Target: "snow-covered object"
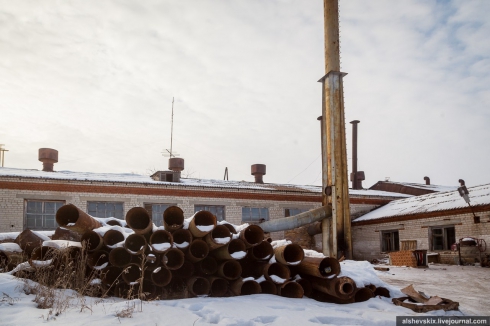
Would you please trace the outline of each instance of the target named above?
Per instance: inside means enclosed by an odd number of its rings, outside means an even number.
[[[238,251],[231,254],[231,255],[233,258],[238,260],[243,258],[248,254],[244,251]]]
[[[304,249],[305,255],[305,257],[323,258],[327,257],[321,253],[314,250]]]
[[[229,242],[230,242],[231,238],[229,237],[225,237],[223,238],[214,238],[214,241],[219,244],[225,244]]]
[[[286,282],[287,280],[280,277],[276,275],[270,275],[269,277],[272,279],[274,283],[281,284]]]
[[[185,248],[189,246],[189,242],[185,241],[185,242],[178,244],[180,243],[174,243],[174,246],[178,248]]]
[[[48,247],[50,247],[58,249],[65,249],[69,247],[77,247],[81,248],[82,246],[83,245],[79,242],[64,240],[46,240],[48,241],[44,241],[42,245]]]
[[[282,239],[284,240],[280,240],[272,241],[271,244],[273,249],[276,249],[274,248],[285,246],[293,243],[289,240],[286,240]]]
[[[22,252],[22,250],[18,244],[16,243],[1,243],[0,246],[0,251],[9,252]]]
[[[212,230],[213,230],[214,226],[215,225],[196,225],[196,226],[199,230],[204,232],[208,232]]]
[[[134,233],[135,233],[132,229],[119,226],[107,225],[94,229],[93,231],[97,233],[102,237],[104,236],[107,231],[112,230],[119,231],[122,235],[123,233],[124,238],[126,238],[130,235]]]
[[[171,248],[171,244],[167,242],[168,243],[155,243],[151,245],[155,251],[164,251]]]
[[[48,235],[48,233],[39,231],[32,231],[32,230],[30,231],[44,241],[48,241],[51,240],[49,237],[50,236],[55,233],[54,232],[53,230],[52,233]]]

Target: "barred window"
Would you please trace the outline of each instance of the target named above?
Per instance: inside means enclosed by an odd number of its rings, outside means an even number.
[[[56,222],[56,213],[59,208],[64,205],[65,201],[46,201],[26,200],[26,207],[25,211],[26,223],[26,228],[34,230],[55,230],[58,226]]]
[[[217,220],[217,221],[221,221],[225,220],[225,206],[213,205],[195,205],[194,210],[194,212],[197,212],[203,210],[211,212],[212,214],[216,216]]]
[[[109,217],[114,217],[118,219],[124,219],[124,215],[123,204],[122,202],[96,202],[92,201],[87,203],[87,210],[89,215],[96,217],[104,218]]]
[[[270,220],[269,219],[269,212],[268,208],[260,207],[242,207],[242,222],[245,223],[259,223]]]

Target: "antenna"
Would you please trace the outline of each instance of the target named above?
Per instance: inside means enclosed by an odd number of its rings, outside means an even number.
[[[4,156],[6,151],[9,151],[5,149],[4,148],[5,144],[0,144],[0,155],[1,167],[4,167]]]
[[[171,142],[170,151],[169,149],[165,149],[166,152],[162,152],[162,154],[163,156],[172,158],[173,157],[179,156],[179,154],[175,152],[173,152],[173,125],[174,107],[174,96],[172,99],[172,105],[171,124]]]

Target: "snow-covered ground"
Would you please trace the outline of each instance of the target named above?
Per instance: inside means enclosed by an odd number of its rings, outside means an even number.
[[[205,297],[188,299],[141,302],[137,300],[129,301],[117,298],[104,299],[84,297],[77,297],[75,292],[70,290],[60,292],[60,296],[72,297],[70,306],[57,316],[45,309],[36,309],[36,303],[32,302],[34,295],[26,295],[22,290],[22,281],[7,274],[0,274],[0,325],[33,325],[49,323],[74,326],[81,325],[229,325],[240,326],[273,325],[394,325],[396,316],[419,316],[411,310],[393,305],[390,298],[376,297],[365,302],[342,305],[319,302],[308,298],[292,299],[271,295],[257,295],[222,298]],[[413,283],[416,289],[431,295],[439,295],[462,303],[461,297],[467,295],[470,289],[458,285],[454,286],[452,293],[437,290],[451,280],[455,284],[466,276],[471,277],[486,275],[486,283],[482,280],[477,286],[486,287],[488,295],[488,281],[489,269],[460,267],[455,269],[451,266],[429,268],[425,271],[418,269],[391,267],[389,272],[376,272],[368,262],[347,261],[342,263],[342,274],[353,278],[359,286],[372,284],[389,288],[392,295],[401,296],[399,288]],[[483,315],[487,310],[481,310],[462,304],[462,312]],[[429,313],[431,315],[463,315],[460,311],[438,311]],[[132,310],[128,317],[116,316]],[[449,279],[444,275],[449,272],[455,274]],[[393,282],[396,287],[385,283]],[[424,275],[429,276],[421,282]]]

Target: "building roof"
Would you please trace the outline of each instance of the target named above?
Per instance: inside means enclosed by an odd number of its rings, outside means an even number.
[[[368,189],[400,193],[413,195],[417,196],[437,192],[450,191],[457,190],[458,186],[445,186],[429,184],[430,185],[424,184],[403,182],[383,181],[379,181]]]
[[[253,182],[206,179],[181,178],[179,182],[156,181],[149,176],[130,173],[103,173],[63,171],[47,172],[31,169],[0,168],[0,177],[16,177],[38,179],[87,181],[110,182],[117,182],[129,184],[171,185],[177,187],[190,187],[219,188],[227,188],[266,191],[299,192],[303,193],[318,194],[322,194],[322,187],[313,185],[300,185],[267,183],[261,184]],[[351,195],[359,196],[401,198],[405,198],[409,195],[388,192],[365,189],[361,190],[355,190],[349,189]]]
[[[402,199],[392,201],[385,205],[355,219],[354,222],[360,222],[374,220],[379,220],[392,217],[412,215],[435,212],[449,211],[459,209],[468,208],[469,206],[457,191],[451,191],[434,193]],[[470,201],[470,204],[474,207],[490,205],[490,184],[478,186],[468,188]]]

